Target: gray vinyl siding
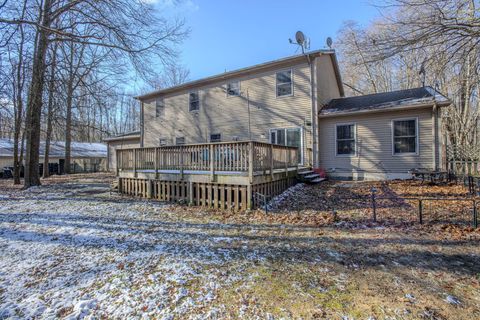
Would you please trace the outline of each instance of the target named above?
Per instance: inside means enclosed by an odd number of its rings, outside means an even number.
[[[108,165],[108,171],[112,172],[116,171],[116,150],[119,149],[137,148],[140,147],[140,138],[127,138],[123,140],[109,141],[108,144]]]
[[[222,141],[231,141],[235,137],[241,140],[249,140],[248,125],[247,88],[249,92],[251,136],[252,140],[269,142],[269,128],[300,127],[304,129],[304,152],[311,141],[311,132],[310,127],[305,127],[305,121],[311,122],[310,70],[308,64],[304,63],[300,65],[290,66],[227,81],[240,81],[241,96],[226,96],[226,82],[217,83],[212,85],[198,88],[201,109],[197,112],[189,112],[189,104],[188,91],[164,96],[165,114],[161,119],[155,117],[154,99],[144,104],[144,146],[158,146],[160,137],[168,139],[168,144],[173,144],[176,137],[186,137],[186,143],[200,143],[209,141],[210,134],[217,133],[222,133]],[[276,97],[276,71],[292,69],[293,85],[293,96]]]
[[[319,119],[319,148],[320,166],[330,172],[334,172],[338,175],[350,176],[356,171],[360,175],[364,172],[376,174],[390,174],[405,173],[414,168],[434,168],[434,146],[432,112],[432,107],[427,108],[362,114],[324,118]],[[418,118],[418,154],[410,154],[392,155],[392,133],[391,126],[392,120],[403,118]],[[336,124],[343,123],[356,123],[356,144],[357,154],[350,156],[336,156],[336,149],[335,132]]]

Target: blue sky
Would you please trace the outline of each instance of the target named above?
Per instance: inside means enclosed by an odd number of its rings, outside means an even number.
[[[189,38],[180,46],[181,56],[181,61],[190,71],[190,80],[196,79],[272,60],[291,55],[296,53],[296,46],[289,44],[288,38],[293,38],[296,30],[301,30],[311,39],[311,50],[325,48],[325,40],[329,36],[334,39],[334,48],[336,34],[344,21],[353,20],[365,25],[378,16],[378,12],[369,0],[338,0],[334,1],[326,0],[308,1],[292,0],[288,1],[282,0],[275,1],[271,0],[260,1],[248,0],[237,1],[191,0],[149,0],[154,2],[159,1],[159,6],[171,8],[172,2],[180,1],[174,10],[177,15],[184,17],[191,30]]]

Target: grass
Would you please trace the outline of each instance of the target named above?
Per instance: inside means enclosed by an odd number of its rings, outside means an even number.
[[[64,208],[61,202],[38,203],[40,212],[57,208],[58,212],[70,211],[100,218],[108,217],[117,233],[112,234],[113,239],[124,239],[124,233],[138,237],[148,236],[147,242],[166,247],[166,254],[152,250],[153,246],[132,245],[124,254],[134,256],[148,248],[156,259],[133,260],[108,252],[100,262],[112,265],[112,274],[100,280],[87,290],[92,293],[99,291],[115,280],[120,280],[118,288],[112,288],[105,300],[113,304],[128,301],[115,299],[123,295],[138,302],[134,314],[139,315],[146,310],[145,297],[136,294],[146,288],[164,285],[166,293],[155,291],[151,300],[172,313],[189,298],[196,302],[177,318],[193,318],[216,310],[212,318],[231,319],[280,319],[438,319],[480,319],[480,231],[465,225],[460,226],[427,220],[422,226],[415,222],[403,223],[401,219],[393,224],[389,218],[408,217],[416,208],[389,203],[379,203],[379,217],[386,220],[376,224],[370,222],[369,203],[355,203],[341,200],[346,196],[366,196],[373,185],[386,194],[399,196],[467,196],[462,186],[429,186],[414,182],[365,183],[345,182],[330,182],[317,186],[308,186],[299,194],[281,204],[277,211],[266,214],[261,211],[235,214],[184,206],[160,206],[147,202],[124,203],[112,208],[110,213],[98,212],[95,206],[85,207],[83,202],[71,202],[72,208]],[[44,291],[42,284],[55,279],[50,268],[39,266],[34,275],[42,278],[42,282],[32,282],[29,292],[41,291],[48,302],[53,290]],[[108,239],[111,231],[105,222],[90,226],[86,231]],[[53,213],[48,222],[63,222],[68,233],[78,231],[75,222],[83,222],[82,218],[58,220]],[[464,211],[461,206],[437,204],[439,208],[453,214]],[[179,273],[170,264],[171,259],[184,264],[192,273]],[[107,318],[112,315],[102,313],[109,303],[100,301],[96,313]],[[67,316],[72,310],[69,306],[58,310],[57,317]],[[186,290],[189,294],[174,302],[179,290]],[[446,301],[449,295],[459,300],[460,304],[456,305]],[[68,259],[59,259],[57,267],[68,266]],[[179,283],[169,277],[175,274],[186,281]],[[11,202],[10,206],[22,214],[24,209]],[[9,287],[0,288],[0,296],[9,292]],[[337,211],[337,222],[331,216],[332,207]],[[8,211],[3,227],[9,227]],[[129,225],[122,225],[122,214]],[[153,291],[144,290],[148,298]],[[63,251],[52,253],[62,257]],[[73,250],[70,257],[78,258]],[[212,299],[197,300],[208,296]],[[24,274],[30,274],[28,267]]]

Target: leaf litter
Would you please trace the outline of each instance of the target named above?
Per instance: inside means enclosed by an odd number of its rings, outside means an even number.
[[[259,210],[241,213],[231,213],[111,196],[105,184],[106,179],[86,176],[72,181],[67,179],[28,191],[8,190],[1,199],[0,214],[0,318],[57,318],[74,319],[89,318],[226,319],[246,318],[277,319],[301,318],[442,319],[470,319],[480,317],[480,268],[478,231],[467,226],[429,221],[421,226],[411,221],[395,221],[395,211],[409,206],[399,199],[396,207],[379,204],[384,222],[374,223],[369,220],[368,202],[361,200],[362,208],[355,208],[341,196],[362,197],[368,195],[373,184],[381,192],[400,196],[419,191],[461,195],[464,190],[455,186],[427,188],[419,184],[399,182],[384,184],[347,182],[341,183],[330,182],[319,186],[302,185],[278,198],[270,213]]]

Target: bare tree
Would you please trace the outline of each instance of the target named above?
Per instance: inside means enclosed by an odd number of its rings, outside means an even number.
[[[56,43],[51,51],[51,57],[49,77],[48,88],[47,92],[48,92],[47,112],[46,119],[45,149],[44,152],[43,174],[43,178],[49,177],[50,173],[49,167],[49,163],[50,145],[53,126],[54,105],[55,93],[55,76],[57,65],[57,55],[58,43]]]
[[[151,78],[154,64],[152,59],[157,59],[162,63],[166,65],[172,62],[176,55],[174,48],[177,43],[185,37],[186,33],[183,21],[175,21],[171,23],[155,14],[153,7],[144,1],[114,0],[101,0],[93,2],[82,0],[45,0],[40,5],[35,1],[31,0],[28,6],[29,12],[24,18],[16,15],[16,3],[6,0],[1,4],[2,8],[0,16],[0,30],[4,31],[4,41],[8,42],[10,36],[16,33],[15,27],[19,25],[33,27],[36,32],[32,65],[32,74],[27,101],[25,127],[26,144],[25,187],[40,184],[38,169],[40,132],[41,124],[42,101],[45,79],[47,49],[52,42],[73,43],[85,46],[102,48],[109,51],[111,59],[124,61],[136,69],[139,74],[146,79]]]
[[[480,99],[478,93],[480,89],[480,59],[479,55],[480,43],[480,13],[478,0],[391,0],[386,4],[379,6],[383,17],[365,29],[353,27],[349,24],[339,33],[342,67],[350,71],[344,73],[347,86],[357,92],[366,93],[396,89],[402,89],[429,84],[452,98],[454,104],[444,111],[444,117],[450,140],[457,145],[475,145],[478,141],[478,122],[480,114]]]

